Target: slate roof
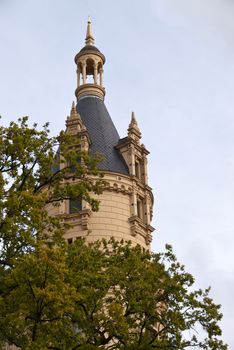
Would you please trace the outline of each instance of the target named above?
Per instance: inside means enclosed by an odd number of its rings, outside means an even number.
[[[102,57],[103,63],[105,63],[105,57],[96,46],[92,45],[85,45],[77,54],[75,57],[75,62],[77,63],[78,56],[79,57],[81,56],[79,55],[91,53],[93,52],[95,55],[95,53],[100,56]]]
[[[96,46],[92,45],[87,45],[83,47],[79,52],[80,53],[86,51],[95,51],[100,52],[98,48]]]
[[[90,137],[91,141],[91,145],[90,147],[91,153],[98,153],[102,154],[106,158],[99,165],[99,170],[105,170],[127,174],[129,173],[128,168],[124,159],[117,149],[116,151],[115,146],[119,143],[120,138],[111,118],[104,103],[100,98],[92,96],[86,96],[79,99],[77,103],[77,110],[80,115],[83,122],[86,127]]]

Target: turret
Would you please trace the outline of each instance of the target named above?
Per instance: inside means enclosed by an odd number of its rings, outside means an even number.
[[[150,249],[150,244],[152,237],[153,227],[151,226],[153,202],[152,189],[148,186],[147,171],[147,157],[149,153],[141,142],[141,132],[133,111],[126,137],[121,139],[109,114],[104,102],[105,90],[103,84],[103,66],[105,62],[105,57],[94,44],[94,38],[91,27],[91,21],[89,17],[87,27],[85,45],[75,57],[77,74],[76,103],[73,102],[70,114],[66,121],[66,132],[74,135],[78,143],[73,146],[92,154],[100,154],[104,159],[98,164],[98,168],[103,175],[106,182],[106,186],[103,192],[97,198],[100,202],[99,212],[92,212],[88,203],[82,198],[71,200],[67,199],[58,206],[47,208],[54,215],[60,216],[62,221],[70,224],[70,228],[65,232],[65,238],[69,244],[82,237],[91,242],[104,238],[108,240],[113,237],[117,240],[132,241],[133,245],[138,245],[145,249]],[[71,181],[79,181],[78,178]]]

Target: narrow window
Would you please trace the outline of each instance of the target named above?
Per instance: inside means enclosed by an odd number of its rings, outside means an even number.
[[[138,161],[135,161],[135,175],[140,181],[141,177],[141,164],[140,160],[136,160]]]
[[[69,204],[69,213],[72,214],[77,213],[82,210],[82,199],[83,198],[79,197],[75,199],[70,199]]]
[[[143,220],[143,206],[142,201],[143,200],[139,199],[137,201],[137,216],[141,219]]]

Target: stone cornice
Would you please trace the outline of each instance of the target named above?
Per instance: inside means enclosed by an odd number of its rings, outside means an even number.
[[[68,224],[72,226],[81,225],[85,231],[86,230],[88,229],[88,220],[92,212],[91,209],[81,209],[83,210],[76,212],[78,213],[66,214],[59,214],[58,216],[60,219],[61,223],[62,223]]]
[[[75,94],[77,98],[78,99],[85,96],[89,95],[96,96],[104,100],[105,92],[105,88],[97,84],[86,83],[86,84],[81,85],[75,90]]]
[[[133,145],[139,152],[144,154],[145,155],[151,154],[150,153],[145,147],[143,144],[139,144],[134,140],[128,137],[126,137],[122,139],[121,138],[118,144],[114,147],[118,150],[120,150],[124,147],[131,145]]]
[[[131,225],[131,232],[132,236],[136,236],[138,234],[144,237],[145,240],[147,245],[151,243],[152,239],[152,233],[155,229],[150,225],[143,223],[143,221],[137,216],[133,216],[129,218],[129,221]]]

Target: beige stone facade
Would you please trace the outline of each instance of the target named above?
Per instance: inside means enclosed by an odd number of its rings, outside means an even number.
[[[51,205],[48,208],[50,215],[60,216],[62,222],[70,223],[71,228],[65,233],[65,238],[69,244],[84,236],[88,243],[104,238],[108,240],[112,237],[118,240],[132,241],[134,244],[138,244],[148,250],[152,237],[151,233],[153,229],[150,225],[153,200],[151,189],[147,186],[142,185],[137,178],[115,173],[105,173],[104,178],[108,184],[106,188],[102,194],[97,197],[100,202],[99,212],[92,212],[88,204],[82,199],[82,210],[76,213],[69,213],[69,200],[64,201],[58,208]],[[140,205],[138,198],[142,198]],[[142,208],[138,208],[141,204]]]
[[[70,224],[70,229],[66,231],[65,238],[69,244],[75,240],[84,237],[89,242],[93,242],[104,238],[108,240],[113,237],[118,240],[131,241],[135,245],[139,245],[145,249],[150,249],[150,245],[153,229],[151,225],[153,206],[153,196],[151,188],[148,186],[147,169],[147,158],[148,152],[144,145],[140,144],[141,134],[136,121],[134,114],[133,115],[128,130],[128,136],[120,141],[116,147],[123,157],[129,169],[129,174],[125,174],[107,171],[101,171],[107,184],[103,193],[96,198],[100,201],[100,207],[98,212],[92,212],[88,203],[82,200],[80,211],[71,214],[69,200],[64,201],[58,206],[49,205],[47,209],[50,215],[55,216],[59,216],[62,222]],[[66,132],[79,137],[81,150],[89,151],[90,142],[89,135],[82,121],[73,104],[70,115],[67,119],[66,123],[67,127]],[[74,181],[71,177],[70,181]]]

